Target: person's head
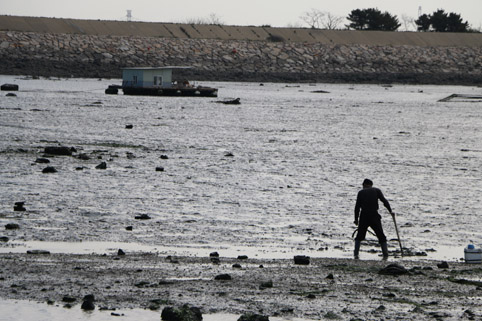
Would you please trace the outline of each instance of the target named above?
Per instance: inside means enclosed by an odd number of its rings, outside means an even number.
[[[364,179],[363,183],[362,184],[364,188],[368,188],[373,186],[373,182],[369,179]]]

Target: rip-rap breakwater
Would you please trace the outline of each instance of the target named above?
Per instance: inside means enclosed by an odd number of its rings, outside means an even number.
[[[161,37],[133,35],[106,35],[55,33],[43,33],[19,31],[0,31],[0,74],[21,74],[38,76],[81,77],[120,77],[122,67],[147,66],[185,65],[195,67],[182,75],[195,80],[319,82],[412,83],[451,84],[480,84],[482,80],[482,46],[477,45],[477,34],[466,44],[447,41],[442,45],[419,45],[416,41],[400,40],[396,43],[367,41],[359,34],[360,41],[335,41],[325,42],[289,41],[284,37],[272,35],[264,40],[234,39],[202,39],[191,37]],[[406,37],[415,39],[419,33],[407,33]],[[396,40],[400,33],[393,33]],[[374,36],[368,32],[366,37]],[[454,34],[446,36],[448,40]]]

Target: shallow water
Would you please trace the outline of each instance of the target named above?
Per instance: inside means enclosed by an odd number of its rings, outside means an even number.
[[[78,305],[71,308],[66,308],[56,305],[48,305],[44,303],[38,303],[20,300],[2,300],[0,303],[0,310],[2,313],[0,316],[0,321],[22,320],[49,321],[62,321],[66,320],[75,321],[87,320],[104,321],[110,321],[119,319],[123,321],[139,321],[160,320],[161,311],[153,311],[142,309],[135,309],[117,310],[113,311],[107,310],[102,311],[98,310],[90,311],[82,311]],[[220,314],[203,314],[203,321],[236,321],[241,315],[227,314]],[[285,318],[269,317],[273,321],[309,321],[308,319],[290,318]]]
[[[482,103],[436,101],[453,93],[481,94],[482,88],[455,86],[401,86],[309,84],[205,83],[219,88],[220,99],[112,96],[103,94],[109,84],[119,84],[120,80],[67,79],[57,80],[29,80],[0,75],[0,83],[17,83],[21,87],[15,98],[0,94],[0,224],[19,223],[20,230],[2,230],[0,236],[9,236],[10,242],[0,244],[1,253],[32,246],[54,248],[56,244],[66,252],[89,251],[88,244],[101,244],[91,252],[126,247],[130,250],[150,250],[162,253],[204,255],[215,250],[226,256],[242,255],[271,257],[292,257],[295,253],[315,256],[346,257],[351,255],[354,201],[362,180],[369,176],[382,189],[394,208],[404,248],[427,253],[428,258],[455,260],[463,257],[463,249],[468,243],[482,244],[480,164],[482,157]],[[54,174],[41,174],[46,164],[35,164],[35,158],[42,157],[44,146],[71,146],[90,156],[90,161],[71,157],[50,157],[51,165],[59,171]],[[398,248],[393,221],[383,208],[383,224],[393,252]],[[216,100],[241,97],[240,106],[217,104]],[[13,204],[24,200],[27,212],[13,212]],[[102,161],[107,161],[107,170],[94,169]],[[140,213],[150,215],[150,220],[135,220]],[[361,250],[378,249],[373,241]],[[361,257],[368,258],[377,255],[364,252]],[[155,172],[158,166],[164,167],[164,172]],[[312,93],[323,89],[329,93]]]

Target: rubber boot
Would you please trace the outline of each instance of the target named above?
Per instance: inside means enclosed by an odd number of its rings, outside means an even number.
[[[354,258],[357,259],[359,259],[359,251],[361,243],[361,241],[355,240],[354,254]]]
[[[388,243],[384,242],[380,244],[381,246],[383,257],[383,259],[387,259],[388,257],[388,249],[387,244]]]

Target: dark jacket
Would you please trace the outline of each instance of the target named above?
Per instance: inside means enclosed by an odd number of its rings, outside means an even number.
[[[378,204],[378,200],[380,200],[388,210],[391,214],[392,211],[389,203],[384,196],[380,189],[373,187],[364,188],[358,192],[355,208],[355,220],[357,221],[360,214],[361,209],[361,215],[365,216],[366,215],[374,215],[378,214],[379,205]]]

